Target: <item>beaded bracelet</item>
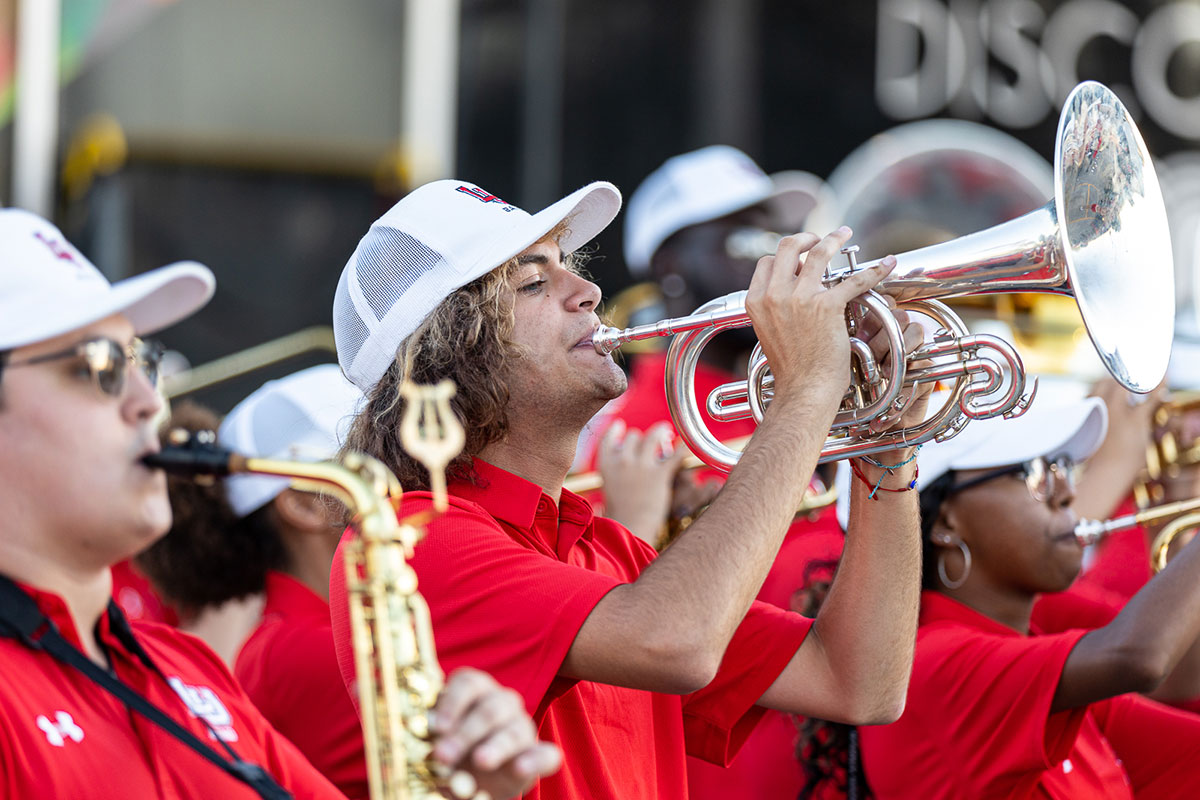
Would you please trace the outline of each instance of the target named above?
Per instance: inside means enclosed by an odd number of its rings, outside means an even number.
[[[913,477],[906,487],[895,489],[881,486],[885,475],[880,475],[879,479],[873,485],[855,463],[854,459],[850,459],[850,467],[854,475],[860,479],[866,486],[873,486],[868,496],[870,499],[877,500],[876,494],[879,490],[890,492],[905,492],[916,488],[919,475],[919,464],[915,466]],[[903,461],[892,465],[886,465],[868,456],[859,457],[864,461],[884,471],[886,475],[892,475],[897,468],[904,466],[915,461],[922,445],[917,445],[911,455]]]

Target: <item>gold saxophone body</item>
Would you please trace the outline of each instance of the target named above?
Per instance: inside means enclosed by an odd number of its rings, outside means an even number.
[[[436,386],[406,385],[407,407],[400,433],[406,450],[430,469],[436,510],[414,517],[398,518],[402,490],[393,473],[380,461],[360,453],[349,453],[339,462],[313,463],[248,457],[215,447],[211,433],[176,443],[145,459],[147,464],[178,475],[219,477],[244,473],[288,477],[294,489],[329,495],[346,505],[355,535],[342,545],[357,683],[371,800],[422,800],[447,796],[485,800],[469,773],[446,769],[430,761],[429,715],[445,682],[436,654],[429,608],[417,590],[417,578],[408,561],[428,522],[446,507],[444,468],[463,445],[463,431],[447,405],[454,386],[446,381]]]

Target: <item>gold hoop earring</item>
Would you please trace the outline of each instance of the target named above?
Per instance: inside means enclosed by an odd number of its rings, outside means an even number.
[[[939,553],[937,563],[938,577],[945,588],[952,590],[958,589],[967,581],[972,565],[972,557],[968,546],[960,539],[955,543],[962,554],[964,565],[963,573],[957,581],[952,581],[948,578],[945,566],[945,551]]]

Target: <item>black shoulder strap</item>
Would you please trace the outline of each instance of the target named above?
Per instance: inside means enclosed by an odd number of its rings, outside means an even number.
[[[215,734],[233,760],[225,758],[157,707],[88,658],[64,638],[52,621],[45,616],[30,597],[5,576],[0,575],[0,636],[18,639],[31,649],[44,651],[56,659],[78,670],[122,702],[125,706],[173,736],[211,763],[250,787],[265,800],[289,800],[293,796],[284,789],[260,766],[245,761]],[[146,665],[166,681],[164,676],[132,634],[123,615],[110,603],[109,613],[114,614],[115,632]]]

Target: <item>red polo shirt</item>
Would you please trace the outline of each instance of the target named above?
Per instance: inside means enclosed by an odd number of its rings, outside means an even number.
[[[1064,800],[1194,796],[1200,740],[1200,719],[1130,694],[1080,708],[1053,713],[1049,710],[1068,654],[1087,631],[1079,630],[1051,635],[1022,635],[937,592],[924,592],[913,673],[904,715],[893,725],[860,728],[863,766],[876,798],[1060,798]]]
[[[244,643],[236,659],[234,673],[259,711],[324,775],[350,798],[367,798],[369,793],[361,728],[352,701],[342,681],[335,652],[328,603],[299,581],[285,574],[272,571],[266,577],[266,600],[262,621]]]
[[[770,710],[733,761],[725,768],[695,758],[687,759],[692,800],[794,800],[804,784],[802,769],[795,758],[797,728],[792,716]],[[805,585],[805,570],[813,561],[838,560],[845,540],[832,506],[793,523],[757,598],[783,609],[791,608],[791,597]],[[671,420],[665,389],[666,354],[648,353],[635,356],[627,391],[607,406],[588,426],[583,450],[590,468],[594,469],[597,445],[613,421],[621,419],[630,430],[646,430],[657,423]],[[706,398],[715,388],[740,378],[702,363],[696,369],[694,384],[702,415],[711,432],[724,442],[753,434],[756,426],[752,419],[718,422],[707,414]],[[720,476],[716,471],[708,471],[705,477]]]
[[[0,795],[11,798],[168,798],[175,800],[190,798],[256,799],[257,794],[139,715],[131,714],[122,703],[76,669],[6,637],[0,643]],[[196,715],[206,717],[218,735],[246,760],[260,764],[297,798],[338,798],[343,797],[257,711],[224,664],[200,640],[158,623],[134,623],[135,638],[171,683],[167,683],[124,646],[114,632],[109,614],[102,615],[96,637],[108,652],[116,677],[220,752],[224,751]],[[78,647],[81,643],[65,603],[56,595],[23,587],[68,641]]]
[[[566,758],[559,772],[541,781],[527,796],[533,798],[684,800],[688,793],[684,761],[685,751],[719,763],[733,757],[763,712],[755,704],[788,663],[812,625],[809,620],[763,604],[753,604],[731,642],[715,680],[705,689],[682,697],[560,677],[558,671],[584,620],[603,596],[614,587],[635,580],[656,553],[614,521],[594,516],[588,502],[564,490],[558,507],[538,486],[476,459],[477,483],[451,482],[450,510],[432,523],[412,562],[431,610],[438,657],[447,671],[463,666],[479,667],[522,695],[543,739],[560,745]],[[344,679],[351,684],[354,672],[343,574],[334,569],[331,584],[331,605],[335,642]],[[429,495],[407,493],[401,511],[404,516],[430,508]]]

